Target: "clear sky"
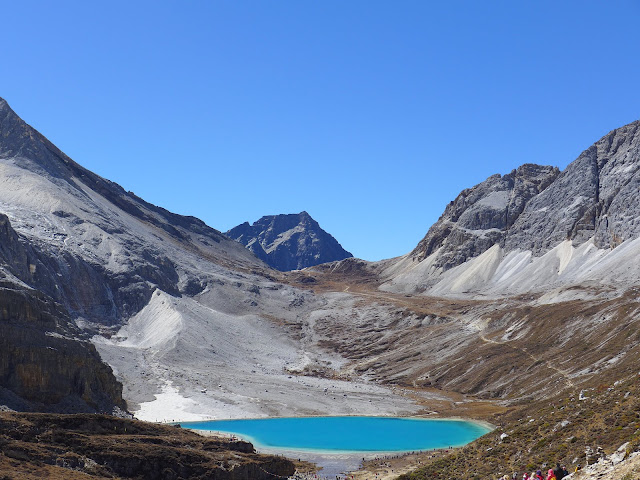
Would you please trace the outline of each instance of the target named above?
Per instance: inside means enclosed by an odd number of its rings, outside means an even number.
[[[349,251],[360,258],[375,260],[409,253],[458,193],[495,173],[504,174],[526,162],[556,165],[562,168],[608,131],[640,118],[640,0],[601,1],[496,1],[256,0],[60,2],[2,2],[2,53],[0,65],[0,93],[16,112],[79,163],[153,203],[182,214],[197,216],[221,231],[266,214],[308,212]]]

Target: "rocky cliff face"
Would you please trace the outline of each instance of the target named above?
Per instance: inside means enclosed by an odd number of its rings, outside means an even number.
[[[252,225],[246,222],[228,231],[226,235],[244,245],[258,257],[272,267],[281,271],[287,271],[300,269],[320,264],[352,257],[352,254],[343,249],[339,243],[329,234],[322,229],[319,225],[308,213],[304,211],[298,214],[264,216]]]
[[[555,167],[526,164],[504,176],[494,175],[475,187],[465,190],[452,202],[447,206],[444,213],[411,254],[420,261],[438,251],[436,265],[446,270],[482,253],[496,243],[503,242],[531,199],[547,188],[559,176],[559,170]]]
[[[82,338],[82,333],[72,320],[66,310],[43,292],[29,287],[28,284],[39,285],[45,290],[51,290],[55,280],[46,275],[32,248],[22,244],[6,216],[0,214],[0,403],[16,410],[110,412],[116,407],[125,410],[126,405],[122,398],[122,386],[115,378],[110,367],[103,363],[93,345]]]
[[[561,173],[557,168],[527,164],[504,176],[494,175],[475,187],[464,191],[447,206],[444,213],[409,256],[413,266],[428,261],[422,284],[424,288],[434,284],[443,273],[481,255],[494,246],[499,247],[492,259],[487,258],[487,268],[498,268],[495,263],[511,252],[530,252],[533,259],[543,256],[564,242],[569,241],[564,257],[570,258],[573,250],[589,241],[598,249],[610,249],[640,235],[640,120],[611,132],[585,151]],[[518,261],[523,266],[528,260],[522,257]],[[555,272],[563,272],[564,265]]]
[[[126,405],[122,398],[122,385],[116,381],[111,368],[104,364],[91,342],[79,340],[81,333],[61,307],[35,291],[0,288],[0,403],[21,411],[84,412],[113,412],[115,407],[126,410]]]
[[[558,176],[548,189],[531,199],[504,241],[508,251],[516,248],[532,250],[535,255],[540,255],[567,238],[577,247],[593,237],[596,248],[615,247],[624,241],[640,235],[640,120],[611,132],[587,149]]]

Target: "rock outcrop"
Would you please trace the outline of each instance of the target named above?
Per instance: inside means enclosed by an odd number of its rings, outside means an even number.
[[[251,225],[247,222],[237,226],[227,232],[227,236],[243,244],[259,258],[275,269],[282,271],[295,270],[352,257],[352,254],[343,249],[336,239],[321,228],[317,222],[305,211],[298,214],[288,214],[265,216]]]
[[[126,405],[122,397],[122,385],[116,380],[110,367],[103,363],[94,346],[87,341],[82,339],[83,335],[64,308],[40,290],[30,288],[27,284],[38,285],[49,291],[54,284],[53,279],[47,276],[32,248],[22,244],[6,216],[0,214],[0,404],[19,410],[71,412],[81,411],[92,412],[113,412],[116,407],[125,411]]]
[[[81,333],[62,308],[40,293],[32,290],[0,288],[0,404],[23,411],[78,412],[103,412],[112,413],[116,407],[124,411],[127,407],[122,397],[122,385],[116,380],[110,367],[103,362],[92,344],[80,339]]]
[[[442,216],[431,228],[411,254],[419,261],[439,250],[435,265],[446,270],[482,253],[496,243],[503,243],[510,230],[519,218],[529,201],[552,184],[559,174],[559,170],[555,167],[526,164],[506,175],[494,175],[475,187],[465,190],[447,206]]]
[[[586,150],[559,175],[545,191],[532,198],[505,239],[506,250],[520,249],[531,250],[537,257],[562,241],[568,239],[575,247],[592,238],[597,248],[613,248],[624,241],[640,235],[640,120],[611,132]]]
[[[252,444],[247,442],[201,436],[193,432],[172,426],[147,423],[99,415],[8,414],[0,412],[0,478],[55,478],[74,479],[97,478],[156,479],[271,480],[275,478],[287,478],[295,472],[294,463],[283,457],[256,454]]]

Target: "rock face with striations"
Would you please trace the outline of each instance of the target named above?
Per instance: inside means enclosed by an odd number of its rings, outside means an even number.
[[[512,227],[516,222],[530,200],[548,187],[559,176],[559,170],[555,167],[526,164],[504,176],[496,174],[472,188],[465,190],[447,206],[442,216],[431,228],[411,254],[419,261],[438,251],[435,265],[446,270],[482,253],[496,243],[503,242]]]
[[[113,412],[115,406],[125,411],[126,405],[122,398],[122,385],[116,380],[110,367],[103,363],[94,346],[82,338],[82,333],[62,306],[40,291],[28,287],[27,284],[51,285],[53,280],[37,272],[37,261],[33,249],[20,243],[18,234],[14,231],[7,217],[0,213],[0,403],[17,410],[53,411],[60,412]]]
[[[542,254],[561,241],[569,238],[576,247],[593,237],[595,246],[599,248],[614,247],[623,241],[640,235],[640,120],[612,131],[586,150],[560,174],[556,180],[543,192],[528,203],[523,213],[510,231],[505,243],[507,250],[518,248],[532,250],[535,256]]]
[[[529,250],[536,256],[542,255],[564,240],[570,240],[575,247],[592,238],[597,248],[610,248],[640,234],[640,120],[611,132],[585,151],[562,172],[554,167],[525,164],[507,175],[494,175],[472,188],[465,190],[447,206],[444,213],[410,255],[419,262],[434,254],[433,264],[445,271],[481,254],[497,243],[506,251]]]
[[[103,363],[94,346],[87,341],[80,340],[81,333],[66,313],[56,304],[42,295],[30,290],[0,288],[0,398],[0,403],[21,411],[44,411],[64,413],[79,412],[113,412],[115,407],[126,410],[126,405],[122,398],[122,385],[116,380],[110,367]]]
[[[304,211],[298,214],[288,214],[264,216],[252,225],[246,222],[228,231],[226,235],[244,245],[258,257],[272,267],[281,271],[295,270],[352,257],[352,254],[343,249],[333,236],[324,231],[319,225],[305,210]]]

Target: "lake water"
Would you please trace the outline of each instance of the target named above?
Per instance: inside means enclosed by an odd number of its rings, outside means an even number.
[[[181,423],[184,428],[230,433],[252,442],[258,451],[310,451],[337,454],[355,452],[365,453],[380,452],[388,453],[435,449],[464,445],[487,433],[491,429],[477,423],[459,420],[378,417],[299,417],[289,418],[223,420]]]

